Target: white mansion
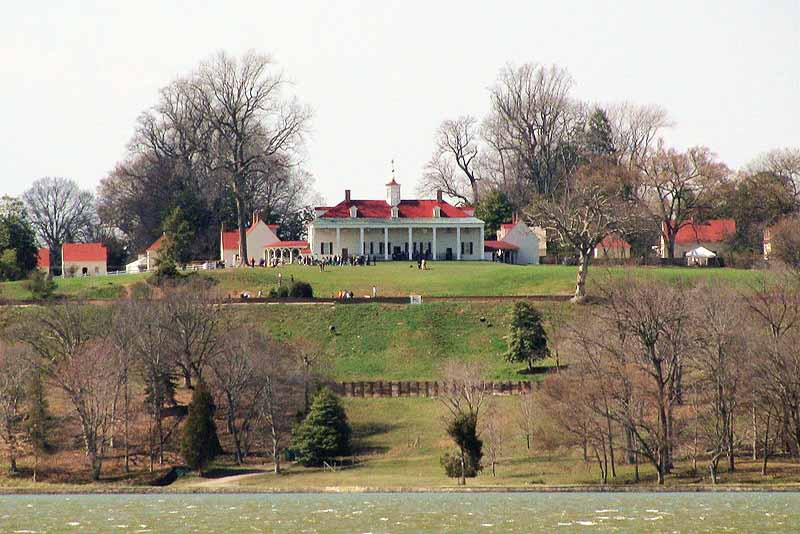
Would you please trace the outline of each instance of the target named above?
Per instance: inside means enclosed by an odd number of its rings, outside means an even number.
[[[315,208],[316,217],[308,226],[309,249],[312,256],[320,258],[335,256],[346,257],[355,255],[370,256],[380,260],[409,260],[422,257],[433,260],[484,260],[484,222],[474,216],[474,208],[456,207],[443,200],[440,191],[435,200],[401,200],[400,185],[394,179],[386,185],[386,200],[355,200],[351,198],[350,190],[346,190],[344,200],[334,206]]]

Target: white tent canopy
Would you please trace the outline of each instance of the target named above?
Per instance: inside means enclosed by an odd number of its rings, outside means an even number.
[[[687,252],[686,252],[685,256],[689,258],[704,258],[706,259],[711,258],[715,258],[716,254],[712,251],[704,247],[700,246]]]

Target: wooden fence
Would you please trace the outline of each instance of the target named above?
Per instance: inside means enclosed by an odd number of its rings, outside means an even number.
[[[437,397],[453,384],[437,381],[354,381],[350,382],[336,382],[337,393],[345,397],[364,398],[413,397]],[[491,395],[517,395],[530,392],[539,383],[530,381],[487,381],[477,387],[485,388]]]

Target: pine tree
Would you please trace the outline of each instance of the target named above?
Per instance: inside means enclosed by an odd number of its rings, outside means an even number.
[[[188,409],[188,416],[183,431],[181,443],[181,453],[187,465],[192,469],[202,471],[208,464],[212,460],[222,452],[213,418],[214,406],[212,395],[203,384],[198,384],[193,393],[192,400]]]
[[[487,239],[493,239],[503,223],[510,221],[513,215],[514,209],[507,197],[504,193],[495,190],[486,195],[480,203],[476,207],[475,216],[479,218],[485,222],[485,232]]]
[[[38,466],[40,457],[49,451],[50,446],[47,441],[47,437],[50,430],[51,420],[48,411],[48,407],[44,392],[42,377],[40,372],[35,371],[32,376],[28,389],[28,394],[29,408],[26,425],[26,431],[34,456],[33,481],[36,482],[37,478]]]
[[[329,388],[322,388],[316,393],[306,418],[296,427],[293,438],[293,446],[298,461],[305,466],[319,466],[339,456],[344,456],[350,454],[351,450],[350,440],[352,432],[345,411],[336,395]]]
[[[528,370],[532,371],[534,363],[549,356],[550,352],[547,343],[547,335],[542,323],[541,313],[528,302],[519,301],[514,304],[508,341],[508,351],[505,359],[510,362],[527,362]]]
[[[177,272],[177,267],[186,264],[190,258],[190,249],[194,234],[180,207],[175,207],[164,220],[163,227],[164,235],[158,252],[157,265],[158,273],[162,276],[174,276]]]
[[[588,126],[588,130],[586,134],[586,147],[590,156],[610,156],[617,152],[613,139],[613,134],[610,122],[605,111],[599,107],[594,110],[589,119]]]

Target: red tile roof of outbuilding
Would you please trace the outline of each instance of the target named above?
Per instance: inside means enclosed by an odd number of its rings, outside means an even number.
[[[631,248],[631,246],[628,242],[621,238],[613,234],[607,234],[603,239],[598,245],[599,248],[604,249],[622,248],[627,249]]]
[[[49,270],[50,264],[50,250],[47,248],[39,248],[37,252],[37,267],[42,268],[48,268]]]
[[[500,240],[485,240],[484,243],[484,248],[491,250],[518,250],[519,247],[510,243]]]
[[[679,229],[675,240],[676,244],[709,243],[716,243],[724,241],[736,232],[736,222],[732,219],[713,219],[699,223],[690,223],[683,226]]]
[[[163,241],[164,237],[163,233],[162,236],[161,236],[146,249],[149,251],[155,251],[159,250]]]
[[[62,257],[65,262],[103,262],[107,261],[107,250],[105,246],[100,243],[68,243],[63,245],[62,250]]]
[[[294,241],[279,241],[266,245],[265,249],[266,248],[300,248],[307,249],[310,244],[306,241],[302,241],[296,240]]]

